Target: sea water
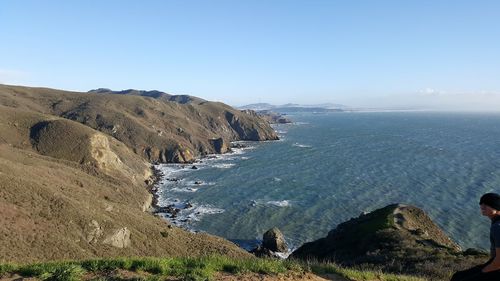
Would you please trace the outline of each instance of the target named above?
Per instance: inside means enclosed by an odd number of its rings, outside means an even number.
[[[173,222],[188,229],[207,232],[227,238],[249,248],[270,228],[277,227],[283,232],[289,244],[293,247],[324,236],[338,224],[358,215],[394,203],[410,204],[421,208],[449,235],[464,248],[472,247],[487,248],[489,241],[489,221],[480,215],[478,201],[483,192],[500,191],[500,114],[484,113],[383,112],[358,113],[341,112],[320,114],[304,113],[289,116],[295,123],[275,126],[281,141],[246,143],[247,148],[238,149],[232,154],[211,156],[194,165],[161,165],[165,175],[159,190],[159,205],[174,205],[182,210]]]

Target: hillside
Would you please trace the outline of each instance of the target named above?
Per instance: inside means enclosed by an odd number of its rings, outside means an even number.
[[[255,140],[276,139],[276,135],[267,123],[250,112],[241,112],[221,103],[202,102],[194,105],[134,95],[76,93],[51,89],[10,86],[2,85],[0,89],[0,214],[0,262],[23,262],[125,256],[197,256],[217,254],[243,258],[252,256],[227,240],[206,234],[194,234],[175,227],[148,212],[153,201],[146,182],[152,182],[151,162],[188,162],[206,153],[221,152],[227,142],[242,139]]]
[[[220,139],[227,145],[230,141],[241,140],[275,140],[279,138],[266,121],[260,118],[253,111],[240,111],[222,103],[202,101],[198,103],[182,103],[161,99],[165,96],[145,97],[140,95],[140,91],[126,91],[122,94],[100,93],[78,93],[42,88],[35,88],[0,85],[0,104],[9,107],[34,112],[58,116],[78,122],[113,137],[122,142],[134,152],[150,162],[191,162],[196,158],[207,154],[219,152],[213,140]]]
[[[447,280],[451,272],[485,262],[488,258],[488,254],[470,249],[465,252],[442,231],[421,209],[411,206],[395,204],[382,208],[340,224],[334,229],[330,231],[326,237],[303,245],[291,254],[291,258],[306,260],[310,259],[333,262],[348,266],[360,266],[392,272],[424,276],[439,280]]]

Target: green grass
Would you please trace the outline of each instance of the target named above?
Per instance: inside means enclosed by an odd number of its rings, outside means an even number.
[[[138,273],[141,277],[136,280],[161,280],[168,276],[174,276],[187,281],[199,281],[212,280],[215,273],[220,272],[235,274],[256,273],[270,275],[289,272],[299,273],[308,272],[319,274],[336,274],[352,280],[360,281],[369,280],[392,281],[398,280],[405,281],[420,281],[424,280],[414,277],[386,274],[379,272],[350,269],[340,267],[334,264],[316,263],[306,263],[295,261],[253,258],[249,259],[234,259],[222,256],[210,256],[212,257],[189,258],[130,258],[100,259],[80,261],[69,261],[42,263],[25,265],[16,265],[8,264],[0,265],[0,276],[7,274],[18,274],[25,277],[36,277],[43,280],[80,281],[88,272],[98,276],[91,280],[108,280],[100,275],[120,269]]]
[[[327,263],[316,263],[310,265],[311,271],[317,274],[336,274],[351,280],[362,281],[376,280],[385,281],[425,281],[425,279],[417,277],[401,275],[389,274],[379,271],[357,270],[359,269],[345,268],[341,267],[335,264]]]

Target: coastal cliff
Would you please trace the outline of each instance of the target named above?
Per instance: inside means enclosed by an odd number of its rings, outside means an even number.
[[[152,163],[189,162],[208,153],[222,153],[228,151],[228,142],[236,140],[272,140],[278,138],[268,123],[251,112],[241,112],[221,103],[215,103],[192,97],[153,95],[146,97],[134,94],[94,93],[79,93],[50,89],[0,85],[0,214],[0,262],[25,262],[102,257],[133,256],[198,256],[216,254],[242,258],[252,256],[227,240],[212,235],[190,233],[174,226],[148,212],[153,200],[147,185],[153,182]]]

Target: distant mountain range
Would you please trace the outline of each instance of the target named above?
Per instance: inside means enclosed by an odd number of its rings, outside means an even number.
[[[340,104],[329,103],[315,104],[306,105],[290,103],[285,104],[281,105],[275,105],[267,103],[255,103],[242,106],[236,108],[244,110],[248,109],[256,111],[269,111],[277,113],[309,112],[339,112],[343,111],[352,112],[386,112],[409,111],[419,111],[426,110],[426,108],[418,107],[353,107]]]
[[[257,111],[268,110],[280,112],[281,111],[305,112],[312,111],[316,112],[319,111],[323,112],[326,111],[344,111],[350,107],[340,104],[327,103],[306,105],[290,103],[285,104],[281,105],[274,105],[267,103],[254,103],[256,104],[251,104],[239,107],[239,109],[249,109]]]

